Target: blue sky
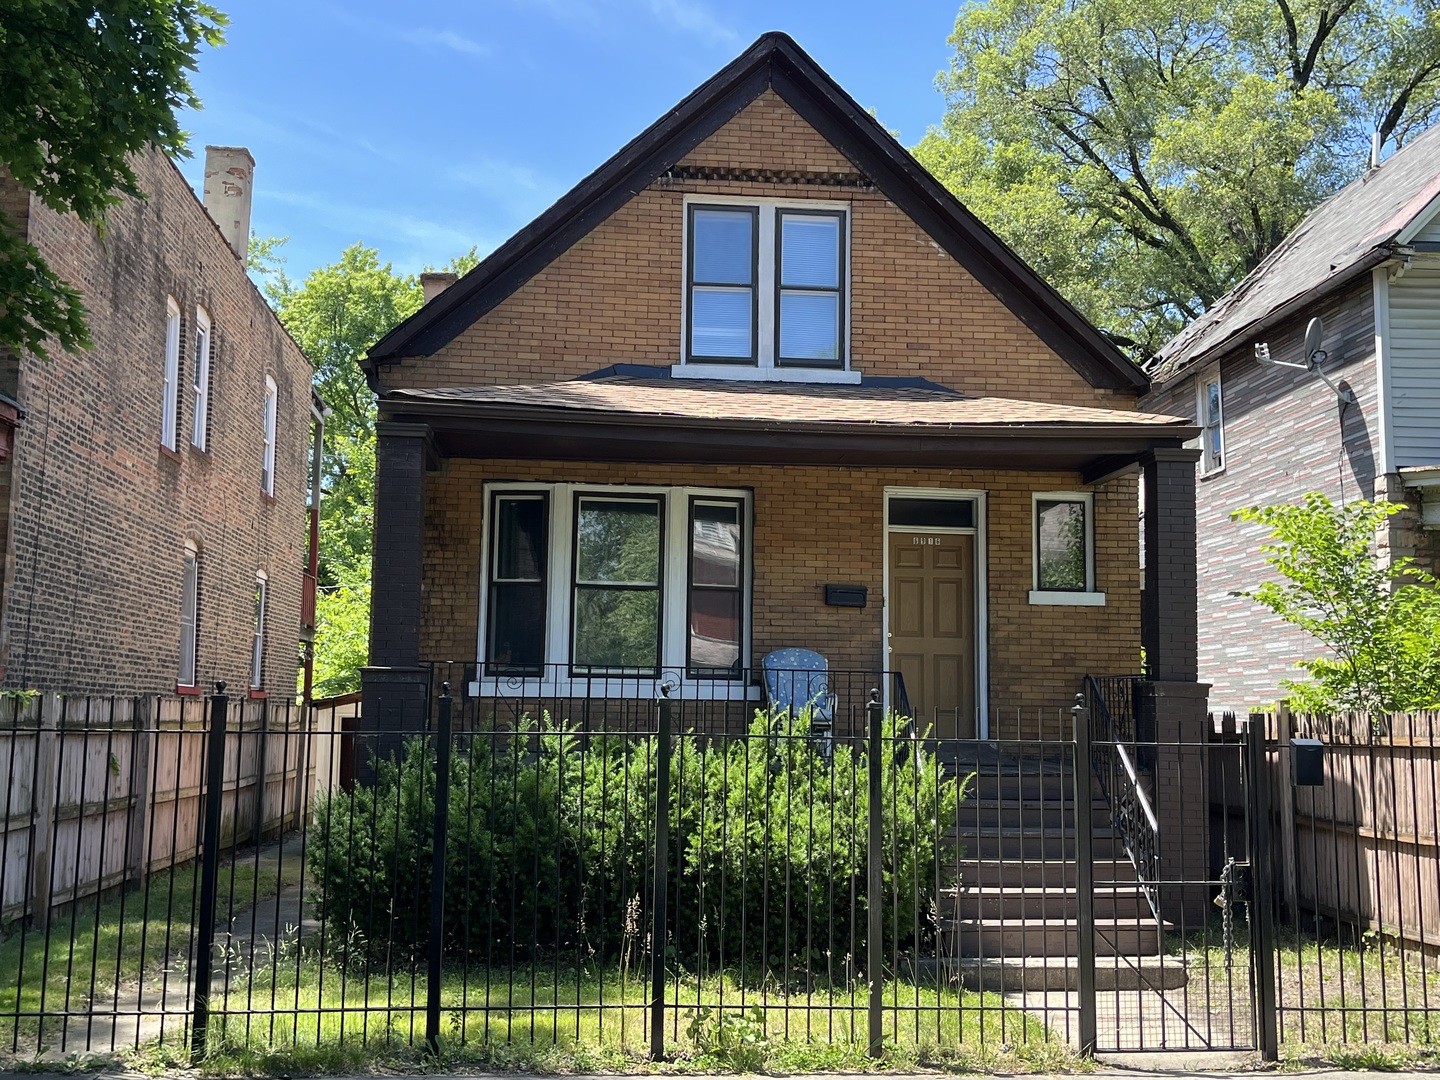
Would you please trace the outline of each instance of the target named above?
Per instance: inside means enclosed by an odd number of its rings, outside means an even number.
[[[407,4],[362,0],[336,4],[306,0],[218,0],[232,18],[226,46],[202,53],[196,87],[205,109],[183,116],[196,156],[180,165],[193,186],[200,187],[204,144],[246,145],[257,159],[252,226],[260,235],[288,236],[286,272],[296,278],[335,259],[348,244],[363,240],[403,272],[439,264],[475,245],[482,255],[494,248],[767,30],[786,30],[860,102],[911,146],[943,115],[943,100],[933,82],[949,58],[947,44],[960,0],[813,0],[807,3],[770,0],[415,0]]]

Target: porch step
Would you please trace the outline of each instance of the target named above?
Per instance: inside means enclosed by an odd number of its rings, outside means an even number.
[[[953,957],[988,957],[1008,959],[1039,956],[1053,958],[1078,956],[1078,924],[1075,920],[1061,918],[1027,919],[949,919],[941,917],[941,930],[949,945],[948,954]],[[1166,924],[1158,924],[1154,918],[1097,918],[1093,926],[1096,956],[1155,956],[1162,952],[1164,931],[1174,928]]]
[[[956,979],[966,988],[975,991],[1015,992],[1022,991],[1078,992],[1080,988],[1080,968],[1076,956],[1028,957],[999,959],[975,957],[920,961],[917,974],[924,983],[939,978],[946,985]],[[1188,970],[1182,958],[1162,956],[1125,956],[1095,965],[1096,991],[1170,990],[1184,987],[1188,981]]]
[[[960,831],[979,831],[993,827],[1048,827],[1073,826],[1076,814],[1073,800],[1030,800],[1008,797],[985,797],[965,800],[960,806],[956,818]],[[1090,805],[1092,829],[1108,831],[1111,823],[1109,805],[1102,799],[1094,799]]]
[[[961,919],[1059,919],[1072,920],[1078,917],[1078,893],[1074,888],[1057,886],[964,886],[941,891],[940,912]],[[1153,918],[1145,893],[1136,885],[1096,887],[1093,893],[1094,914],[1098,918]]]
[[[1047,859],[1072,860],[1076,857],[1076,834],[1074,828],[1054,826],[1016,827],[1003,826],[984,828],[967,832],[962,825],[960,831],[952,831],[952,839],[963,847],[966,856],[1023,860]],[[1092,858],[1109,860],[1121,850],[1110,828],[1091,829]]]
[[[977,857],[973,852],[967,852],[967,856],[941,869],[957,876],[961,886],[994,886],[1010,889],[1030,887],[1074,888],[1076,883],[1076,866],[1071,860],[1044,860],[1018,861],[1006,859]],[[1122,853],[1114,859],[1096,860],[1094,875],[1097,891],[1106,882],[1116,881],[1129,883],[1136,880],[1134,867]]]

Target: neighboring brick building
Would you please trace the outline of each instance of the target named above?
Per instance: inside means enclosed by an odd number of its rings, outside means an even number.
[[[912,707],[942,734],[1012,736],[1044,708],[1050,733],[1087,675],[1136,672],[1144,643],[1154,675],[1192,702],[1204,696],[1195,686],[1192,426],[1134,411],[1147,380],[940,186],[787,37],[769,34],[369,352],[367,369],[380,400],[373,628],[364,717],[372,725],[417,724],[422,661],[458,661],[469,693],[489,696],[521,683],[558,696],[652,697],[662,683],[682,696],[757,701],[760,658],[777,647],[812,647],[836,668],[903,672]],[[1154,531],[1143,629],[1135,475],[1147,470]]]
[[[306,521],[312,440],[319,415],[309,364],[246,275],[252,159],[244,149],[207,148],[205,206],[162,152],[142,154],[134,162],[146,200],[126,199],[112,210],[104,238],[72,216],[55,214],[0,172],[0,205],[61,276],[79,288],[88,309],[94,349],[72,355],[56,349],[50,362],[0,355],[0,391],[24,408],[10,460],[0,465],[0,547],[5,555],[0,607],[0,653],[6,687],[92,693],[203,692],[223,678],[233,692],[293,696],[304,621],[313,623],[313,578],[308,573]],[[262,609],[258,672],[255,660],[257,603]]]
[[[1306,492],[1321,491],[1337,504],[1358,498],[1405,501],[1410,509],[1391,518],[1376,540],[1382,556],[1410,556],[1434,571],[1440,567],[1440,351],[1440,128],[1421,136],[1315,209],[1257,269],[1161,350],[1150,371],[1156,385],[1141,407],[1195,419],[1204,425],[1205,453],[1197,466],[1200,678],[1211,685],[1211,706],[1237,711],[1275,701],[1283,679],[1304,676],[1294,666],[1321,653],[1319,642],[1240,595],[1272,575],[1259,548],[1267,536],[1264,527],[1230,520],[1237,507],[1298,502]],[[1324,327],[1318,372],[1283,365],[1304,365],[1306,327],[1318,316]],[[1272,363],[1257,361],[1256,346],[1264,343]],[[1353,398],[1342,402],[1321,374]]]

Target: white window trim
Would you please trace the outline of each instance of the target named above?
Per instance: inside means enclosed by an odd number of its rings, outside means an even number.
[[[676,698],[712,700],[760,700],[760,688],[738,680],[695,678],[688,675],[686,649],[690,524],[688,518],[691,498],[738,501],[743,505],[742,669],[752,654],[753,612],[753,493],[744,489],[690,486],[618,485],[505,481],[483,485],[482,549],[476,663],[480,676],[467,687],[472,696],[498,697],[543,694],[568,697],[583,692],[594,698],[632,699],[657,696],[663,686]],[[572,566],[575,496],[658,498],[662,505],[662,533],[666,547],[662,553],[660,666],[658,675],[570,675]],[[484,675],[494,495],[509,492],[547,494],[549,501],[546,571],[546,614],[544,666],[542,675]]]
[[[975,535],[975,626],[976,648],[975,663],[977,730],[979,739],[989,739],[988,712],[988,595],[987,492],[979,489],[913,488],[887,486],[884,490],[881,522],[882,532],[882,607],[880,628],[882,651],[887,671],[895,669],[890,654],[890,536],[893,531],[917,531],[915,526],[890,526],[889,504],[892,499],[935,498],[975,502],[973,527],[924,527],[925,532]],[[883,689],[885,704],[890,708],[891,680],[885,679]]]
[[[166,296],[166,326],[163,376],[161,442],[162,446],[172,451],[176,451],[178,438],[180,358],[182,319],[181,308],[173,296]]]
[[[180,628],[177,676],[177,686],[192,687],[198,685],[198,650],[200,555],[198,546],[193,541],[185,541],[182,562],[182,590],[180,612]],[[185,609],[188,603],[191,612],[190,631],[189,681],[185,681]],[[192,562],[195,568],[194,579],[190,580],[186,565]]]
[[[1106,606],[1106,594],[1096,589],[1094,552],[1096,525],[1094,511],[1094,493],[1089,491],[1044,491],[1032,493],[1030,560],[1032,564],[1032,588],[1028,595],[1030,605],[1045,606]],[[1042,590],[1039,586],[1038,531],[1038,505],[1039,501],[1071,501],[1084,503],[1086,518],[1085,540],[1086,590]]]
[[[851,370],[852,247],[852,207],[849,202],[800,199],[768,199],[694,193],[683,197],[681,272],[680,279],[680,357],[670,370],[673,378],[844,384],[853,385],[861,383],[861,372]],[[728,205],[758,209],[758,258],[756,288],[757,322],[757,355],[754,363],[689,362],[685,353],[689,335],[688,277],[689,273],[690,205]],[[842,363],[839,368],[776,366],[775,337],[776,210],[793,209],[836,212],[843,215],[844,251],[844,303],[841,315]]]
[[[275,484],[275,465],[277,428],[278,388],[273,378],[265,376],[265,394],[263,408],[263,436],[262,489],[265,494],[273,497]]]
[[[196,336],[204,335],[204,349],[197,348],[194,366],[194,377],[192,382],[194,413],[192,421],[191,444],[202,451],[208,448],[208,412],[213,344],[211,332],[212,322],[204,308],[196,307]]]
[[[264,653],[268,600],[268,577],[264,570],[257,570],[255,577],[255,588],[259,600],[253,632],[252,653],[252,662],[250,684],[251,689],[262,689],[264,672]]]
[[[1201,443],[1200,476],[1217,475],[1225,470],[1228,458],[1225,445],[1224,422],[1224,392],[1220,369],[1216,367],[1196,381],[1196,394],[1197,422],[1201,429]],[[1214,463],[1211,448],[1210,434],[1212,427],[1208,423],[1208,411],[1207,390],[1212,383],[1219,388],[1219,416],[1214,427],[1218,432],[1220,446],[1219,463]]]

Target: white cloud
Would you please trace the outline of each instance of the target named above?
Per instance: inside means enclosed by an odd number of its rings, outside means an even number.
[[[555,19],[572,24],[580,24],[591,27],[612,24],[615,18],[637,11],[647,11],[657,21],[673,29],[700,37],[724,46],[733,47],[743,43],[740,34],[717,17],[702,0],[518,0],[519,6],[529,9],[544,8]]]
[[[742,44],[742,39],[734,29],[720,21],[705,5],[695,0],[648,0],[649,9],[656,18],[679,29],[711,40],[717,43],[732,47]]]
[[[493,46],[480,42],[449,29],[442,30],[419,28],[401,32],[399,36],[403,40],[416,45],[444,48],[461,54],[479,58],[488,58],[494,56],[495,50]]]

